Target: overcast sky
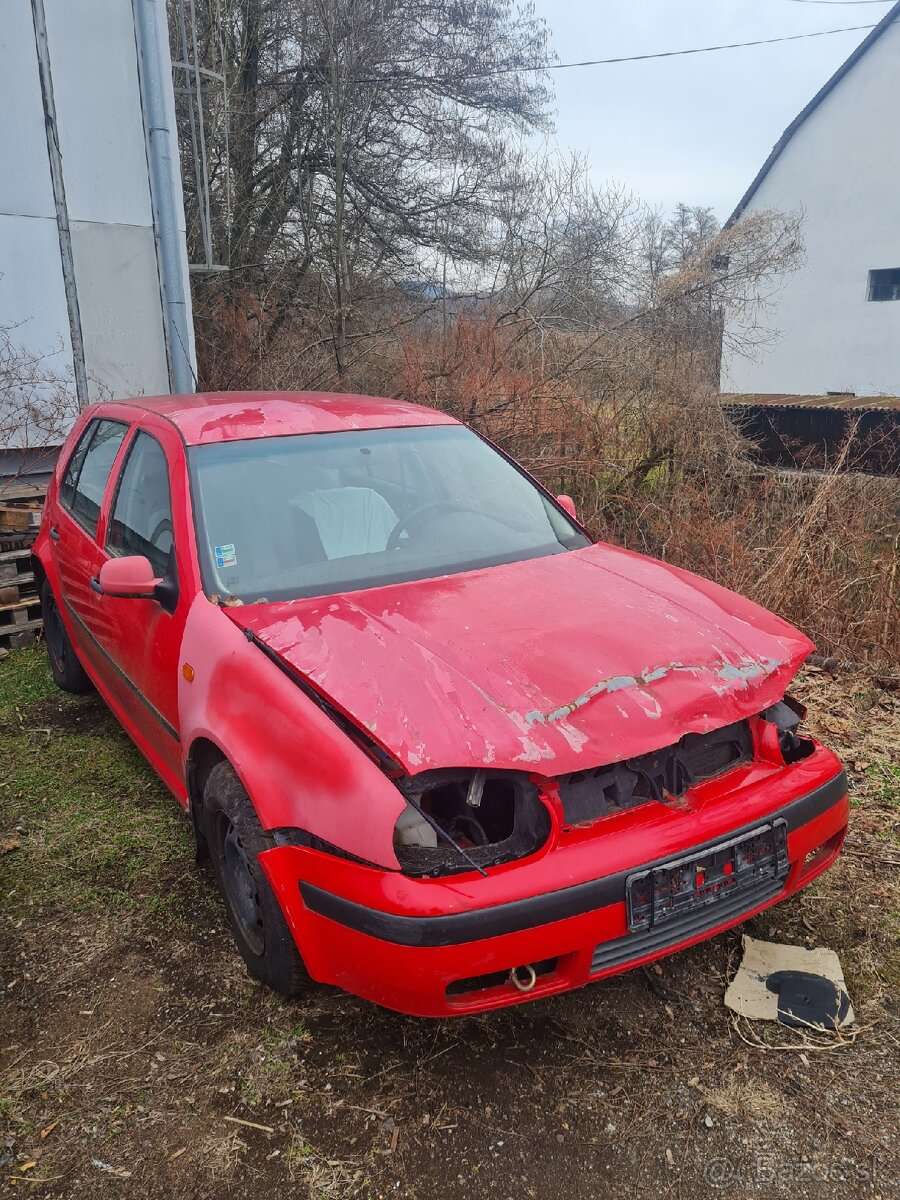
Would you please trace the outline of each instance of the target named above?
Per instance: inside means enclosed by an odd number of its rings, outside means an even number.
[[[586,152],[596,181],[617,180],[648,202],[669,209],[679,202],[711,206],[722,221],[730,214],[782,132],[867,33],[860,31],[776,45],[730,50],[683,58],[553,71],[557,107],[556,138],[561,148]],[[799,3],[794,0],[535,0],[536,11],[549,25],[560,62],[654,52],[877,23],[889,10],[891,3]]]

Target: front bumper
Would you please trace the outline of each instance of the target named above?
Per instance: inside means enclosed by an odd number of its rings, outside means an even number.
[[[382,1005],[411,1015],[440,1016],[493,1009],[567,990],[659,958],[725,930],[800,890],[830,865],[841,849],[849,814],[846,778],[835,755],[819,746],[811,757],[784,769],[753,765],[699,788],[691,806],[651,805],[609,818],[532,859],[493,869],[488,878],[463,876],[440,880],[414,879],[301,847],[281,845],[259,856],[312,976]],[[728,897],[694,915],[629,933],[625,897],[629,874],[705,848],[766,822],[783,821],[787,827],[787,875]],[[533,988],[525,994],[507,976],[513,968],[539,963]]]

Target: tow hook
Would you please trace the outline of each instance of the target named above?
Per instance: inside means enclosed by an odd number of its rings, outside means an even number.
[[[511,970],[509,977],[514,986],[521,992],[526,993],[530,992],[536,984],[537,976],[533,966],[529,965],[516,967]],[[524,973],[524,979],[521,977]]]

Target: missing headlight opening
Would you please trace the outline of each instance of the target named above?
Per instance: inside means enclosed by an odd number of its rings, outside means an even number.
[[[537,788],[525,777],[514,773],[479,771],[434,771],[406,780],[400,785],[410,804],[397,821],[394,832],[394,847],[403,872],[412,875],[444,875],[511,861],[527,856],[546,842],[551,826],[549,813],[539,796]],[[477,805],[473,804],[473,795],[478,797]]]
[[[484,770],[431,771],[398,783],[410,803],[395,825],[394,846],[402,871],[411,876],[441,876],[513,861],[537,851],[548,839],[551,827],[550,814],[535,785],[523,774]],[[565,828],[583,825],[649,802],[667,803],[679,800],[691,787],[719,777],[738,766],[754,760],[754,735],[751,721],[743,720],[704,734],[688,733],[671,746],[615,764],[590,768],[558,777],[559,796]],[[760,714],[759,719],[777,727],[780,752],[787,765],[813,754],[815,742],[797,732],[806,711],[788,695]]]
[[[779,744],[785,763],[790,764],[809,757],[815,749],[815,743],[809,738],[797,733],[798,729],[806,715],[806,709],[789,695],[785,695],[784,699],[760,714],[763,720],[775,725],[779,732]]]

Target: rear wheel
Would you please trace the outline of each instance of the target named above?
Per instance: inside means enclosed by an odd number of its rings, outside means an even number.
[[[229,763],[219,763],[210,772],[204,791],[203,802],[206,836],[213,868],[237,946],[252,975],[276,991],[289,996],[298,994],[310,981],[278,902],[258,862],[258,855],[274,845],[272,838],[263,831],[249,797]]]
[[[91,690],[92,684],[78,658],[63,624],[60,612],[50,583],[45,579],[41,588],[41,608],[45,638],[51,670],[55,682],[60,689],[73,693],[83,693]]]

